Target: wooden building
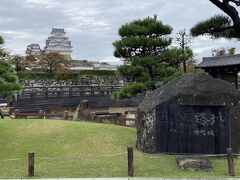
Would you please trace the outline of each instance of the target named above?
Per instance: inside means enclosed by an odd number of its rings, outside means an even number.
[[[211,57],[204,57],[202,62],[196,66],[199,68],[203,69],[215,78],[218,78],[226,81],[232,84],[237,87],[238,87],[238,74],[240,70],[240,54],[238,54],[234,55],[219,56]]]

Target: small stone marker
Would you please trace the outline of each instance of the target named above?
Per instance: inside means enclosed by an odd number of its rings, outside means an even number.
[[[178,165],[182,170],[197,171],[211,171],[213,168],[211,161],[206,157],[198,156],[176,156],[176,160]]]

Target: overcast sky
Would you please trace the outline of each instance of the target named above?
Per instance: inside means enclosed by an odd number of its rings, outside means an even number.
[[[200,21],[222,12],[207,0],[117,0],[1,0],[0,13],[0,34],[5,40],[5,48],[11,50],[13,54],[24,54],[27,45],[33,43],[38,43],[43,47],[52,27],[61,28],[65,28],[67,35],[72,42],[74,59],[84,59],[98,61],[105,61],[118,64],[119,60],[113,57],[113,49],[112,42],[119,39],[118,32],[119,27],[124,24],[133,20],[149,16],[158,15],[158,19],[163,21],[163,23],[171,25],[174,30],[172,36],[174,37],[178,31],[185,28],[189,29],[199,21]],[[213,40],[208,37],[200,37],[195,39],[191,46],[194,51],[196,58],[201,59],[202,56],[210,56],[212,48],[231,47],[236,47],[239,52],[239,44],[236,40],[228,41],[223,39],[217,40]]]

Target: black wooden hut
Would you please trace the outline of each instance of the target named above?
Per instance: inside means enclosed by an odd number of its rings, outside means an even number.
[[[236,55],[214,56],[216,57],[204,57],[202,62],[196,66],[198,67],[196,68],[200,68],[205,70],[205,72],[208,72],[212,77],[221,79],[226,81],[232,84],[236,87],[238,87],[237,74],[239,73],[240,69],[240,54],[236,54]]]

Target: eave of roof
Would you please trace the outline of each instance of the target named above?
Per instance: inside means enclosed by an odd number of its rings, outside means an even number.
[[[197,65],[197,68],[204,68],[219,67],[230,66],[234,66],[239,65],[240,67],[240,54],[236,54],[236,55],[217,56],[213,57],[204,57],[202,62]]]

